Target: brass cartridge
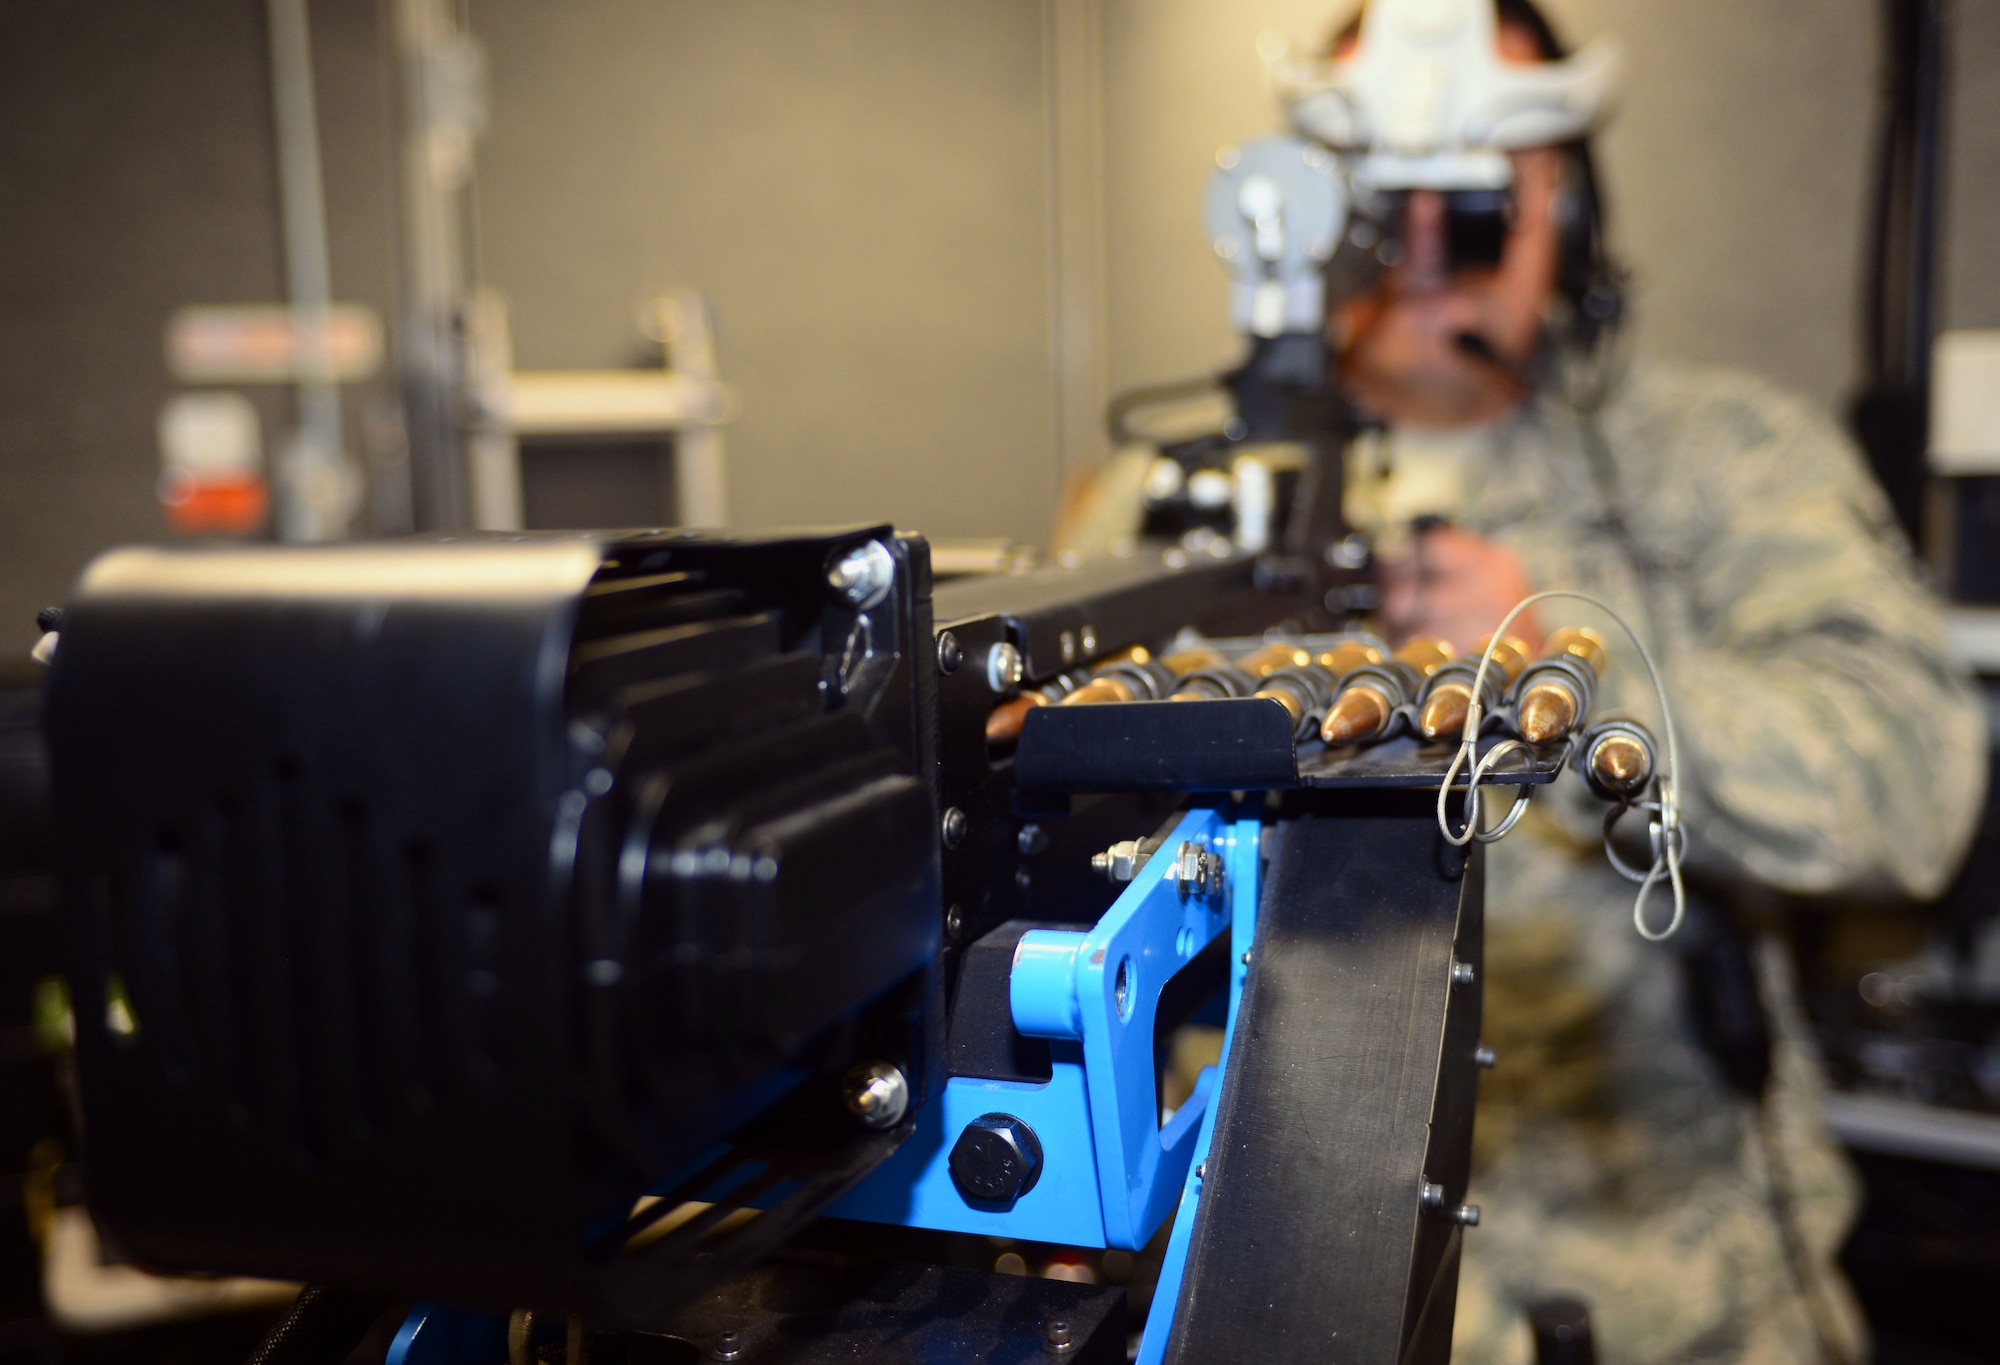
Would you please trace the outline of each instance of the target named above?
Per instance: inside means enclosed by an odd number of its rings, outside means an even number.
[[[1588,694],[1609,660],[1601,636],[1586,627],[1568,627],[1552,632],[1540,658],[1522,679],[1523,687],[1516,705],[1516,722],[1521,738],[1531,744],[1546,743],[1570,732],[1583,718],[1592,697]]]
[[[1088,681],[1060,701],[1059,705],[1068,706],[1155,700],[1167,695],[1172,689],[1176,675],[1163,661],[1150,659],[1143,661],[1127,660],[1099,669]]]
[[[1055,704],[1081,686],[1090,677],[1087,670],[1077,669],[1059,676],[1041,688],[1024,690],[1016,696],[998,704],[988,715],[984,729],[989,747],[1003,748],[1018,742],[1028,712],[1042,706]]]
[[[985,723],[985,735],[989,747],[998,748],[1009,746],[1018,741],[1028,712],[1038,707],[1050,704],[1047,698],[1037,691],[1029,691],[1001,703],[989,713]]]
[[[1450,642],[1441,638],[1419,636],[1411,639],[1395,651],[1392,657],[1414,669],[1421,678],[1429,677],[1454,659],[1456,652]]]
[[[1631,799],[1651,783],[1656,765],[1656,750],[1651,734],[1635,722],[1623,719],[1613,719],[1595,724],[1584,738],[1586,780],[1596,794],[1608,800],[1621,801]]]
[[[1313,662],[1313,652],[1294,641],[1277,641],[1266,645],[1237,661],[1237,666],[1255,677],[1264,677],[1282,668],[1299,666]]]
[[[1552,632],[1544,647],[1544,658],[1567,654],[1583,660],[1600,679],[1608,662],[1608,654],[1602,637],[1595,631],[1587,627],[1565,627]]]
[[[1179,702],[1247,697],[1257,689],[1257,679],[1237,666],[1224,663],[1195,669],[1181,675],[1169,700]]]
[[[1482,641],[1473,651],[1434,676],[1426,690],[1416,726],[1422,738],[1432,741],[1462,733],[1472,700],[1474,677],[1490,643],[1494,655],[1487,675],[1488,707],[1494,705],[1528,665],[1527,645],[1510,635],[1496,642]]]
[[[1315,662],[1281,669],[1267,675],[1253,694],[1256,698],[1276,701],[1287,711],[1293,723],[1294,739],[1305,739],[1318,727],[1320,714],[1337,683],[1337,676]]]
[[[1434,637],[1417,637],[1405,643],[1389,660],[1364,665],[1349,674],[1328,708],[1321,730],[1321,738],[1332,747],[1367,742],[1386,736],[1398,708],[1413,702],[1425,679],[1451,660],[1455,652],[1447,641]]]
[[[1120,676],[1100,675],[1093,678],[1061,701],[1060,705],[1084,705],[1119,702],[1129,702],[1140,699],[1139,687],[1131,679]]]
[[[1322,725],[1321,736],[1325,743],[1335,747],[1362,742],[1379,737],[1388,727],[1396,704],[1380,681],[1371,678],[1347,684],[1330,706]]]
[[[1205,647],[1194,647],[1161,657],[1158,662],[1178,678],[1196,670],[1212,668],[1226,665],[1227,661],[1218,651]]]
[[[1345,640],[1319,652],[1313,661],[1336,676],[1342,676],[1366,664],[1382,662],[1385,656],[1382,650],[1362,640]]]

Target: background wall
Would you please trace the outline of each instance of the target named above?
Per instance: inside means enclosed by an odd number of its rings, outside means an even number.
[[[509,299],[519,367],[619,366],[636,351],[635,305],[675,284],[703,289],[719,315],[721,368],[743,397],[742,417],[727,432],[732,520],[740,525],[889,519],[932,534],[1042,536],[1059,485],[1051,370],[1050,169],[1044,81],[1044,18],[1039,0],[842,0],[804,5],[792,0],[580,0],[555,8],[540,0],[473,0],[471,27],[488,52],[492,116],[479,156],[479,219],[485,277]]]
[[[706,290],[720,314],[722,366],[745,400],[729,438],[733,508],[742,524],[882,518],[936,534],[1042,537],[1099,391],[1226,365],[1237,347],[1224,322],[1224,283],[1197,228],[1198,196],[1216,147],[1274,127],[1254,45],[1267,28],[1316,44],[1346,6],[1333,0],[643,0],[470,0],[491,73],[492,126],[480,150],[480,248],[487,278],[511,299],[518,361],[533,368],[638,363],[637,304],[676,284]],[[177,305],[271,300],[282,285],[260,0],[12,1],[0,10],[0,521],[0,653],[31,644],[33,609],[60,597],[86,558],[106,545],[160,535],[154,418],[169,393],[160,328]],[[1638,272],[1637,326],[1648,350],[1753,367],[1832,403],[1850,383],[1877,46],[1872,0],[1550,0],[1571,38],[1616,30],[1632,57],[1631,91],[1604,148],[1615,235]],[[381,6],[321,0],[312,8],[337,294],[394,313],[394,160]],[[1990,264],[2000,185],[2000,6],[1958,5],[1948,323],[2000,326],[2000,274]],[[255,391],[269,444],[291,419],[288,393]],[[354,444],[383,425],[362,419],[388,388],[350,395]]]

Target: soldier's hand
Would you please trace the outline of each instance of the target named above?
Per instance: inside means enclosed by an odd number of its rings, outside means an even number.
[[[1512,549],[1455,526],[1439,525],[1417,534],[1404,554],[1381,562],[1383,622],[1394,643],[1416,635],[1442,636],[1463,653],[1488,636],[1516,603],[1536,591],[1524,565]],[[1531,656],[1539,653],[1544,633],[1533,608],[1516,619],[1509,632],[1527,642]]]

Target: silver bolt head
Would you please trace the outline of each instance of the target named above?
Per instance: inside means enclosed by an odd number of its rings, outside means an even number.
[[[1463,962],[1455,962],[1452,967],[1451,978],[1454,984],[1462,986],[1470,986],[1476,979],[1476,972],[1472,964]]]
[[[1425,1208],[1436,1209],[1442,1207],[1444,1199],[1444,1190],[1442,1185],[1424,1180],[1420,1185],[1420,1202]]]
[[[1480,1069],[1491,1069],[1496,1065],[1497,1055],[1491,1047],[1482,1044],[1475,1049],[1473,1060],[1476,1067]]]
[[[888,549],[878,541],[871,541],[839,555],[827,568],[827,583],[836,596],[854,608],[868,611],[885,600],[894,582],[895,562]]]
[[[1020,684],[1024,676],[1025,662],[1020,650],[1013,643],[1003,641],[992,646],[987,655],[987,681],[992,691],[1003,695],[1012,691]]]
[[[969,831],[969,819],[963,810],[955,806],[946,808],[941,821],[941,835],[946,849],[956,849],[963,841]]]
[[[1480,1207],[1476,1204],[1464,1204],[1459,1207],[1455,1214],[1456,1221],[1465,1227],[1475,1227],[1479,1225],[1480,1219]]]
[[[876,1062],[856,1067],[843,1079],[842,1098],[850,1114],[866,1126],[881,1129],[891,1128],[900,1122],[908,1110],[910,1095],[907,1079],[902,1071],[888,1063]]]
[[[963,649],[954,632],[947,630],[938,634],[936,641],[937,661],[940,672],[951,675],[960,667],[963,660]]]
[[[1093,870],[1113,881],[1131,881],[1136,874],[1140,840],[1128,840],[1115,843],[1102,853],[1093,855],[1091,862]]]

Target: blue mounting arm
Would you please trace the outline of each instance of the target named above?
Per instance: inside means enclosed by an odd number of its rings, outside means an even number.
[[[1259,899],[1261,821],[1205,808],[1190,811],[1097,924],[1087,932],[1033,931],[1023,936],[1010,977],[1010,1001],[1017,1029],[1050,1040],[1053,1077],[1040,1084],[956,1076],[918,1116],[916,1132],[892,1157],[827,1211],[832,1216],[1071,1245],[1140,1249],[1180,1201],[1163,1272],[1142,1342],[1140,1361],[1153,1365],[1162,1359],[1188,1251],[1201,1182],[1197,1172],[1213,1134],[1220,1068],[1206,1068],[1191,1098],[1162,1126],[1157,1106],[1154,1028],[1161,989],[1225,929],[1230,929],[1228,1031],[1233,1035]],[[1034,1186],[1004,1207],[968,1200],[950,1177],[949,1153],[959,1134],[978,1117],[997,1112],[1013,1115],[1037,1131],[1044,1155]],[[390,1354],[390,1365],[464,1365],[504,1327],[504,1321],[425,1306],[412,1313]]]
[[[1231,906],[1246,896],[1253,907],[1257,896],[1259,820],[1230,820],[1222,809],[1191,810],[1098,923],[1087,932],[1030,931],[1017,949],[1010,986],[1015,1024],[1023,1033],[1051,1039],[1053,1078],[1042,1085],[955,1076],[919,1117],[917,1132],[891,1159],[828,1211],[835,1216],[1075,1245],[1139,1248],[1174,1207],[1213,1088],[1210,1077],[1163,1128],[1157,1108],[1154,1025],[1161,988],[1204,949],[1231,920]],[[1044,1162],[1036,1184],[1005,1208],[968,1200],[951,1179],[948,1154],[958,1136],[975,1118],[997,1112],[1016,1116],[1037,1132]]]
[[[1258,821],[1228,822],[1218,810],[1195,810],[1186,817],[1101,921],[1087,933],[1031,931],[1021,939],[1010,982],[1015,1027],[1027,1035],[1081,1043],[1106,1245],[1135,1249],[1142,1246],[1175,1205],[1212,1092],[1213,1075],[1206,1071],[1192,1096],[1163,1127],[1157,1106],[1154,1024],[1161,988],[1228,925],[1231,889],[1256,890]]]
[[[1254,877],[1235,881],[1229,891],[1231,924],[1229,995],[1224,1040],[1209,1103],[1205,1107],[1162,1266],[1141,1339],[1136,1365],[1161,1365],[1174,1325],[1180,1288],[1188,1260],[1208,1156],[1216,1124],[1221,1070],[1230,1055],[1241,997],[1251,962],[1259,904],[1259,889]],[[1234,828],[1237,847],[1249,849],[1248,861],[1255,867],[1260,827],[1256,821],[1240,821]]]

